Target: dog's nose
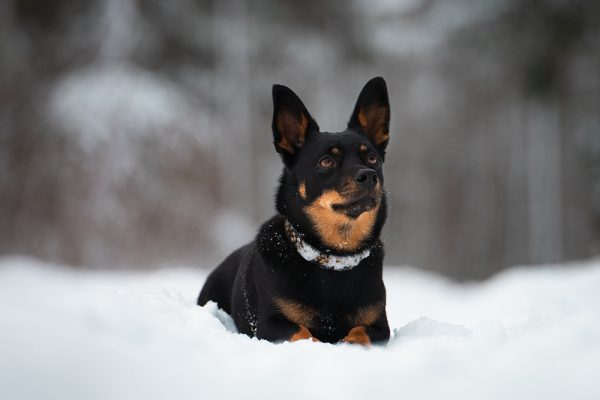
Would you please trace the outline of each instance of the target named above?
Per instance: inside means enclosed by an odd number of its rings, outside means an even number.
[[[373,188],[376,185],[378,178],[376,171],[369,169],[361,169],[355,174],[354,178],[357,183],[359,187],[369,190]]]

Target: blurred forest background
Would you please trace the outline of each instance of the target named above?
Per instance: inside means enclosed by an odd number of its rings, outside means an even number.
[[[270,129],[272,83],[287,84],[299,94],[324,131],[343,130],[360,89],[369,78],[380,75],[387,79],[392,109],[391,139],[385,173],[392,208],[385,232],[388,265],[407,264],[437,271],[457,279],[480,279],[510,265],[552,263],[600,254],[600,2],[592,0],[397,0],[374,1],[178,0],[3,0],[0,7],[0,254],[20,253],[78,266],[151,268],[182,263],[210,268],[238,245],[251,240],[260,223],[274,213],[273,196],[282,165],[273,148]]]

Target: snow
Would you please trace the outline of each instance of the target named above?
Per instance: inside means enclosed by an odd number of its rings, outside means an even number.
[[[230,318],[211,304],[203,308],[193,305],[207,271],[188,268],[174,268],[151,272],[112,272],[76,270],[21,257],[0,257],[0,399],[77,399],[254,398],[433,399],[600,399],[598,372],[600,365],[600,260],[570,265],[512,269],[484,283],[457,284],[412,268],[387,268],[385,272],[390,325],[396,329],[388,347],[366,349],[356,346],[305,342],[274,344],[236,334]]]

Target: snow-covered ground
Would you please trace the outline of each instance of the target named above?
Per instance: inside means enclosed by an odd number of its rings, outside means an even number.
[[[24,258],[0,258],[0,399],[255,399],[468,399],[600,399],[600,261],[529,269],[513,269],[481,284],[456,284],[436,276],[408,268],[388,268],[384,276],[388,290],[388,316],[395,335],[387,347],[366,349],[360,347],[306,342],[274,344],[232,333],[229,320],[212,305],[200,309],[193,304],[207,272],[183,268],[149,272],[107,272],[79,271]]]

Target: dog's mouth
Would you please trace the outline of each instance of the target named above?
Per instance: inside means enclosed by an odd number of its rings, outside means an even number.
[[[332,208],[335,212],[342,213],[352,218],[356,218],[365,212],[369,211],[373,209],[377,206],[378,202],[377,198],[371,195],[364,195],[364,196],[346,203],[337,204],[333,204]]]

